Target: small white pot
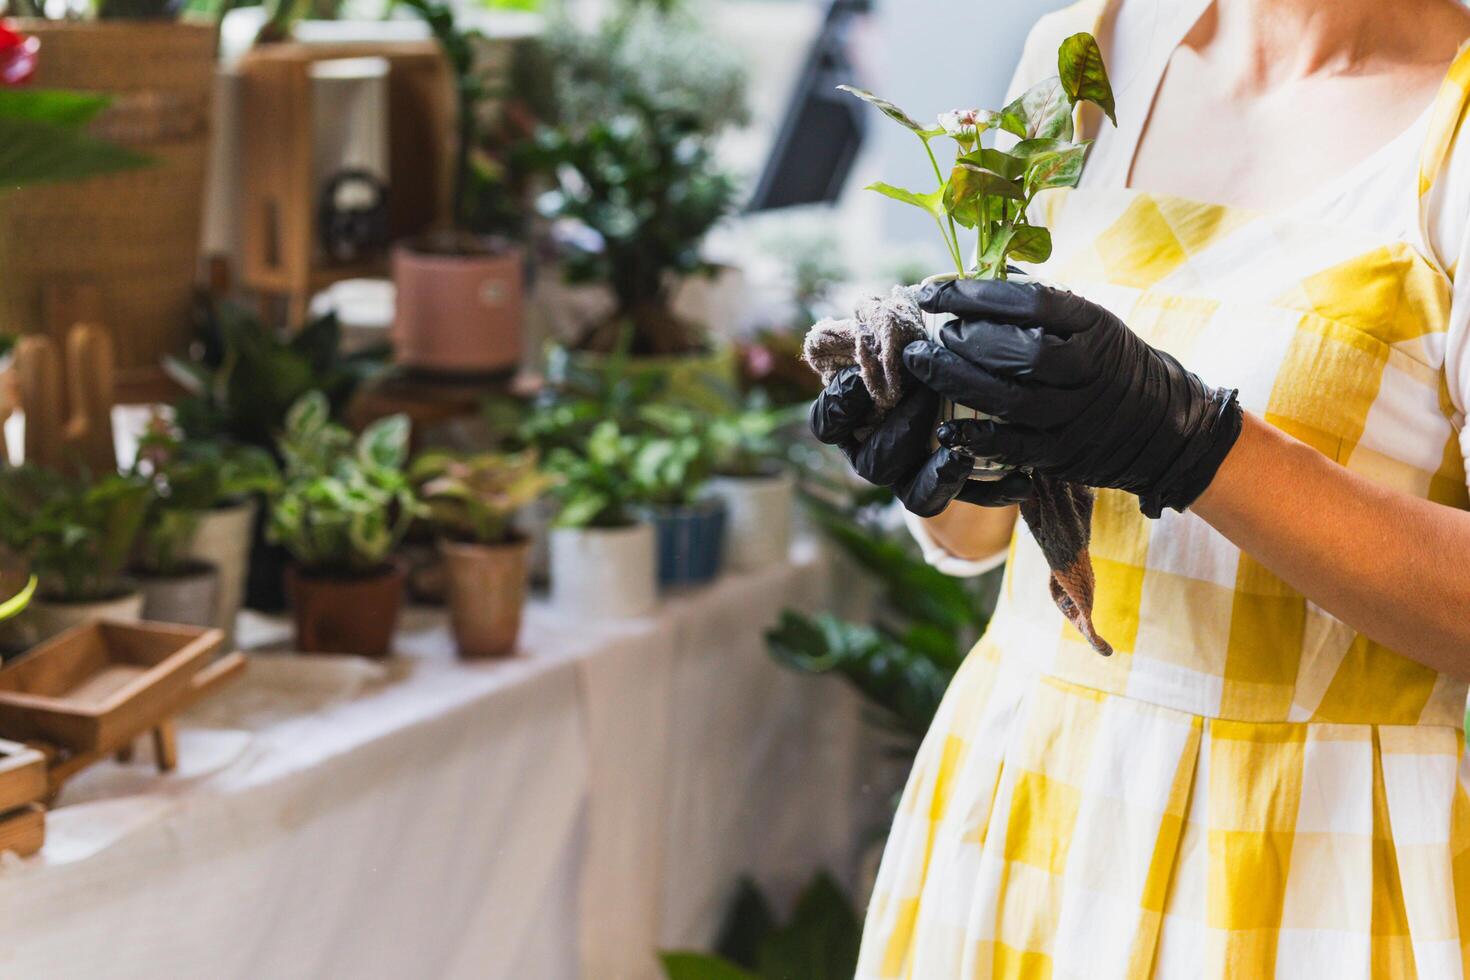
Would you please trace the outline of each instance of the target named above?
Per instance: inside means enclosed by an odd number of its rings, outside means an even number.
[[[218,573],[214,566],[199,561],[195,566],[180,574],[169,576],[153,576],[137,575],[136,580],[144,599],[142,615],[147,621],[206,627],[213,626],[217,610]]]
[[[787,560],[791,544],[795,491],[795,483],[790,474],[784,471],[774,475],[750,477],[715,477],[707,484],[710,494],[722,500],[727,510],[725,557],[728,567],[737,571],[758,570]]]
[[[212,625],[225,631],[225,639],[221,649],[233,650],[235,622],[244,598],[256,508],[254,499],[235,505],[211,510],[202,515],[190,552],[191,557],[214,566],[217,574]]]
[[[552,604],[560,611],[594,620],[635,617],[651,613],[657,605],[657,567],[655,537],[652,525],[641,523],[621,528],[552,528],[549,538]]]
[[[137,590],[115,598],[89,602],[59,602],[43,600],[32,601],[18,621],[27,632],[26,640],[32,645],[42,642],[68,629],[100,619],[135,621],[142,620],[144,596]]]

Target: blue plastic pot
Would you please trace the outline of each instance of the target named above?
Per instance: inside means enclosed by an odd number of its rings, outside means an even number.
[[[655,530],[657,544],[659,585],[666,587],[704,583],[714,579],[722,568],[727,517],[725,503],[717,499],[711,499],[686,507],[650,507],[646,513]]]

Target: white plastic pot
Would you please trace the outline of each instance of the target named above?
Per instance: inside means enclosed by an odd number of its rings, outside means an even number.
[[[191,557],[214,566],[217,573],[213,616],[210,624],[225,631],[225,638],[222,649],[233,650],[235,623],[244,598],[252,538],[256,504],[251,500],[239,504],[207,511],[201,518],[190,553]]]
[[[773,475],[748,477],[717,477],[708,482],[709,493],[723,501],[727,511],[725,558],[728,567],[736,571],[754,571],[787,561],[791,544],[795,491],[794,481],[789,473],[782,472]]]
[[[552,603],[560,612],[592,620],[636,617],[653,612],[657,603],[657,560],[654,530],[651,525],[641,523],[621,528],[553,528],[549,535]]]

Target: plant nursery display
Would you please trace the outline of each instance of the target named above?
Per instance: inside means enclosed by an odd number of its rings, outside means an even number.
[[[549,540],[552,602],[558,607],[594,618],[612,618],[642,615],[652,611],[657,602],[657,553],[653,527],[638,517],[638,508],[644,501],[632,472],[645,440],[623,430],[611,419],[598,423],[579,449],[559,445],[547,454],[547,469],[559,479],[552,491],[559,505]]]
[[[402,0],[429,25],[453,72],[457,100],[456,132],[451,209],[452,228],[429,233],[401,244],[394,250],[393,265],[397,293],[394,326],[395,357],[405,367],[455,374],[480,374],[515,370],[522,353],[524,259],[519,249],[507,241],[485,236],[487,210],[493,222],[494,205],[487,201],[498,189],[479,167],[480,117],[488,93],[476,55],[483,38],[456,25],[453,7],[439,0]]]
[[[409,471],[431,525],[437,530],[447,572],[451,623],[459,653],[466,658],[499,657],[514,650],[527,591],[529,540],[513,524],[518,513],[541,498],[555,480],[540,469],[535,452],[465,455],[442,452],[426,453],[415,460]]]
[[[538,157],[557,185],[539,201],[543,214],[558,223],[569,281],[606,283],[617,300],[609,318],[593,324],[574,346],[604,352],[616,349],[629,333],[628,348],[635,355],[687,355],[704,350],[708,342],[700,325],[683,321],[671,308],[672,291],[680,278],[709,270],[700,251],[705,234],[732,208],[736,186],[714,161],[713,142],[725,129],[746,119],[744,71],[719,41],[707,35],[692,16],[642,6],[614,17],[589,34],[563,26],[546,39],[559,117],[537,135]]]
[[[221,613],[220,591],[226,570],[199,557],[199,536],[207,515],[216,510],[235,511],[255,495],[272,492],[278,480],[274,460],[259,447],[186,440],[160,415],[155,415],[141,441],[133,472],[151,482],[153,495],[142,529],[134,569],[145,598],[143,616],[151,620],[227,628],[233,624],[216,622]],[[249,527],[241,527],[244,538],[219,558],[240,563],[247,554]],[[238,566],[228,569],[230,584],[237,594],[243,583],[244,568]],[[238,594],[231,605],[238,610]]]
[[[288,571],[287,584],[300,649],[307,652],[334,652],[381,656],[388,653],[402,600],[403,573],[392,560],[392,552],[420,509],[405,470],[410,424],[404,415],[391,416],[373,423],[357,438],[331,420],[327,397],[315,391],[301,398],[288,414],[279,449],[284,461],[282,485],[270,504],[269,531],[272,540],[284,546],[295,562]]]
[[[26,560],[38,580],[37,597],[16,624],[26,642],[36,642],[79,622],[101,617],[136,619],[141,615],[143,598],[125,574],[151,499],[149,482],[135,475],[112,473],[97,478],[69,477],[29,464],[0,470],[0,537],[10,552]]]
[[[176,20],[183,5],[146,0],[99,2],[93,19],[44,19],[56,6],[18,0],[11,11],[30,15],[9,27],[38,41],[33,80],[39,90],[86,90],[89,101],[61,109],[53,102],[42,117],[71,131],[63,145],[79,148],[82,136],[112,145],[106,152],[92,142],[76,155],[57,153],[33,161],[64,181],[32,184],[21,193],[0,193],[0,318],[19,333],[44,333],[68,325],[50,322],[59,316],[100,325],[115,343],[119,387],[130,395],[158,393],[161,357],[185,348],[198,254],[215,60],[215,25]],[[11,163],[21,160],[6,138],[0,137]],[[47,236],[32,233],[36,227],[49,228]],[[95,166],[109,159],[119,166]]]

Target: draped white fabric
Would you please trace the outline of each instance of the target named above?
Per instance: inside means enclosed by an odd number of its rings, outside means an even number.
[[[139,764],[102,764],[73,783],[50,818],[48,845],[36,859],[7,859],[0,873],[0,975],[23,977],[311,977],[638,978],[656,976],[655,948],[708,944],[739,873],[750,873],[779,895],[789,895],[820,865],[846,875],[852,870],[859,813],[873,805],[860,790],[866,752],[856,699],[837,682],[792,676],[768,661],[760,634],[784,607],[824,605],[829,587],[825,563],[810,549],[790,564],[671,599],[655,617],[601,629],[564,621],[539,604],[529,609],[521,658],[474,666],[454,662],[440,615],[414,611],[407,617],[398,656],[382,665],[347,659],[257,653],[246,680],[190,717],[180,734],[181,769],[166,778]]]

